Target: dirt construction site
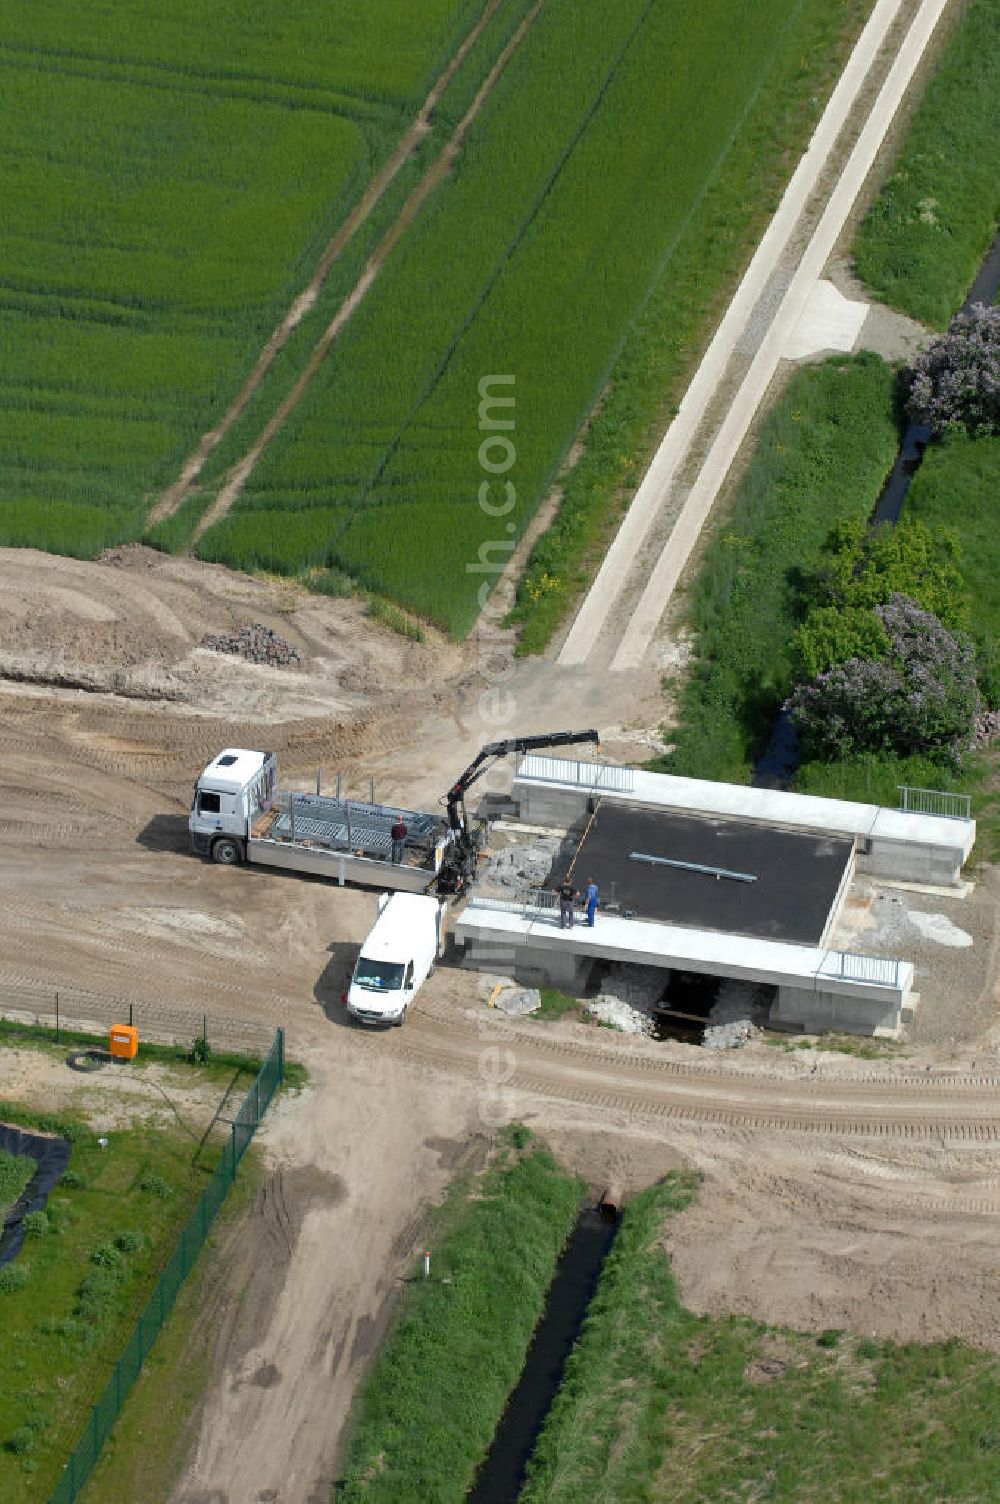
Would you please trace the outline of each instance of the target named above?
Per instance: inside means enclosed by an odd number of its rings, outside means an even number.
[[[763,1039],[722,1058],[682,1042],[631,1038],[573,1020],[508,1019],[487,1008],[479,976],[444,963],[418,995],[403,1030],[367,1032],[347,1020],[340,994],[377,909],[375,893],[291,874],[219,867],[190,855],[186,820],[195,778],[221,746],[260,746],[278,752],[284,781],[305,790],[341,772],[347,790],[434,811],[455,775],[498,730],[484,718],[482,644],[413,643],[368,621],[361,601],[335,600],[134,547],[92,563],[0,550],[0,989],[86,987],[91,993],[241,1017],[286,1028],[289,1054],[308,1066],[309,1086],[280,1098],[261,1134],[267,1172],[253,1214],[220,1247],[215,1373],[193,1431],[175,1501],[320,1500],[336,1476],[338,1433],[423,1235],[424,1217],[456,1170],[481,1163],[495,1125],[498,1082],[516,1113],[597,1188],[612,1178],[630,1192],[685,1164],[704,1175],[696,1203],[672,1224],[669,1248],[684,1299],[695,1311],[734,1311],[808,1330],[836,1327],[902,1339],[957,1338],[1000,1350],[1000,1289],[990,1271],[1000,1212],[995,1156],[1000,1127],[995,874],[982,870],[962,897],[874,887],[858,926],[898,933],[908,914],[923,1003],[901,1046],[877,1060]],[[605,759],[626,763],[651,756],[662,711],[656,668],[609,676],[529,662],[507,677],[514,731],[599,726]],[[198,646],[206,635],[234,636],[253,623],[277,633],[299,656],[280,668]],[[27,1089],[25,1052],[6,1051],[4,1093]]]

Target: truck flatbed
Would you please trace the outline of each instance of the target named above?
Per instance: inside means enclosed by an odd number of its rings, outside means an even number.
[[[385,887],[416,892],[424,891],[436,878],[443,850],[452,837],[444,820],[427,813],[303,793],[281,795],[252,825],[248,859],[257,864],[316,873],[340,881],[376,882]],[[402,862],[391,862],[391,828],[401,817],[408,831]]]

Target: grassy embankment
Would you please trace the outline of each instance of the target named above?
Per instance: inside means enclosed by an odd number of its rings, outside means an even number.
[[[800,371],[765,424],[752,464],[738,491],[732,514],[716,531],[691,590],[690,620],[695,631],[694,656],[681,696],[681,721],[674,751],[650,765],[661,770],[739,782],[747,780],[776,713],[791,687],[790,640],[801,612],[800,576],[817,563],[822,543],[837,517],[869,515],[892,459],[896,435],[893,370],[874,356],[836,360]],[[994,582],[1000,569],[1000,530],[992,525],[1000,466],[1000,441],[956,441],[930,448],[907,501],[908,514],[956,536],[972,603],[972,626],[987,689],[995,685],[1000,654],[1000,614]],[[804,763],[795,776],[799,791],[896,806],[899,784],[969,792],[980,827],[977,853],[988,860],[1000,847],[1000,806],[996,794],[998,756],[992,749],[969,755],[959,770],[934,757],[869,756],[831,763]]]
[[[817,1338],[765,1327],[744,1319],[697,1317],[680,1304],[662,1241],[665,1218],[691,1199],[690,1181],[672,1176],[629,1204],[581,1336],[535,1452],[521,1504],[659,1504],[694,1504],[724,1499],[821,1500],[826,1504],[987,1499],[996,1497],[997,1407],[1000,1396],[1000,1358],[952,1343],[930,1347],[905,1347],[828,1332]]]
[[[459,1187],[442,1210],[433,1244],[432,1278],[416,1278],[406,1292],[395,1326],[360,1398],[343,1473],[335,1492],[338,1502],[432,1500],[439,1504],[461,1504],[489,1447],[508,1395],[517,1381],[562,1248],[577,1216],[583,1183],[560,1172],[545,1150],[527,1147],[489,1169],[479,1183]],[[524,1143],[531,1135],[516,1129],[508,1132],[508,1144]]]
[[[65,0],[41,8],[6,8],[0,24],[0,90],[4,98],[5,147],[0,167],[5,232],[0,251],[0,541],[86,556],[140,532],[151,495],[173,480],[198,435],[223,412],[336,226],[404,131],[440,67],[472,24],[486,0],[428,0],[402,9],[395,0],[368,0],[360,29],[352,6],[305,3],[278,13],[259,1],[210,13],[194,0],[169,0],[153,12],[140,0],[86,10]]]
[[[853,249],[859,274],[881,298],[934,328],[943,328],[964,300],[1000,222],[1000,155],[997,144],[1000,127],[1000,4],[995,0],[971,0],[950,40],[939,67],[914,118],[896,168],[864,220]]]
[[[106,1380],[138,1312],[199,1195],[216,1156],[211,1141],[198,1151],[203,1124],[186,1132],[137,1124],[105,1130],[106,1145],[74,1114],[36,1114],[6,1100],[0,1106],[3,1120],[69,1138],[73,1145],[70,1166],[50,1196],[42,1219],[35,1219],[21,1253],[0,1275],[0,1504],[26,1504],[47,1499],[97,1393]]]
[[[899,432],[893,409],[894,374],[877,356],[840,358],[799,371],[764,425],[753,460],[740,485],[730,514],[719,524],[690,592],[690,620],[695,636],[693,663],[681,696],[681,722],[674,751],[651,765],[665,771],[737,782],[748,781],[753,762],[792,683],[791,638],[801,614],[799,581],[837,520],[868,516],[898,447]]]
[[[679,20],[669,8],[632,0],[608,13],[606,26],[581,32],[571,0],[552,0],[475,124],[456,170],[416,220],[324,364],[293,422],[277,437],[230,516],[205,536],[198,548],[207,557],[294,572],[331,563],[461,633],[473,620],[482,573],[471,571],[481,545],[497,538],[492,565],[529,520],[614,363],[624,332],[641,310],[653,284],[670,282],[678,245],[698,264],[699,294],[706,282],[706,245],[733,271],[743,258],[744,242],[734,243],[717,200],[706,219],[706,192],[736,150],[743,165],[727,205],[752,217],[747,171],[763,155],[778,162],[804,127],[791,127],[773,80],[798,75],[809,55],[809,86],[792,90],[807,115],[818,77],[833,76],[830,49],[805,44],[840,38],[845,20],[819,22],[819,4],[758,4],[736,33],[728,5],[716,0]],[[515,506],[500,524],[477,506],[479,430],[476,410],[479,378],[496,371],[516,376]],[[621,127],[640,110],[650,126],[639,143]],[[667,58],[678,85],[663,96],[662,77]],[[698,221],[697,257],[686,237]]]
[[[1000,156],[996,149],[998,110],[997,74],[1000,69],[1000,4],[995,0],[971,0],[952,37],[938,71],[916,113],[896,169],[863,224],[854,249],[860,272],[876,290],[898,307],[941,327],[965,299],[981,258],[1000,222]],[[1000,704],[1000,611],[996,583],[1000,569],[1000,530],[996,525],[996,501],[1000,486],[1000,439],[969,440],[962,437],[932,444],[908,494],[905,513],[955,535],[962,552],[961,567],[972,601],[972,633],[977,642],[981,689],[988,704]],[[806,791],[894,803],[898,783],[948,788],[970,793],[979,824],[978,855],[989,860],[1000,854],[1000,749],[993,747],[967,758],[957,773],[925,759],[870,759],[800,768],[796,786]]]

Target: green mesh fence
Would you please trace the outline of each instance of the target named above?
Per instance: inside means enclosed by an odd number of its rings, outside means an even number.
[[[60,1481],[50,1497],[50,1504],[72,1504],[94,1469],[103,1446],[187,1276],[194,1265],[215,1218],[235,1178],[237,1169],[253,1138],[284,1075],[284,1033],[279,1028],[268,1053],[231,1126],[230,1139],[146,1305],[137,1320],[128,1341],[69,1458]]]

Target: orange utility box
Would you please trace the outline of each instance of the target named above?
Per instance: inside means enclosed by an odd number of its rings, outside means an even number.
[[[110,1053],[114,1059],[123,1060],[130,1060],[136,1057],[138,1049],[138,1032],[135,1027],[128,1025],[116,1025],[111,1028],[110,1035]]]

